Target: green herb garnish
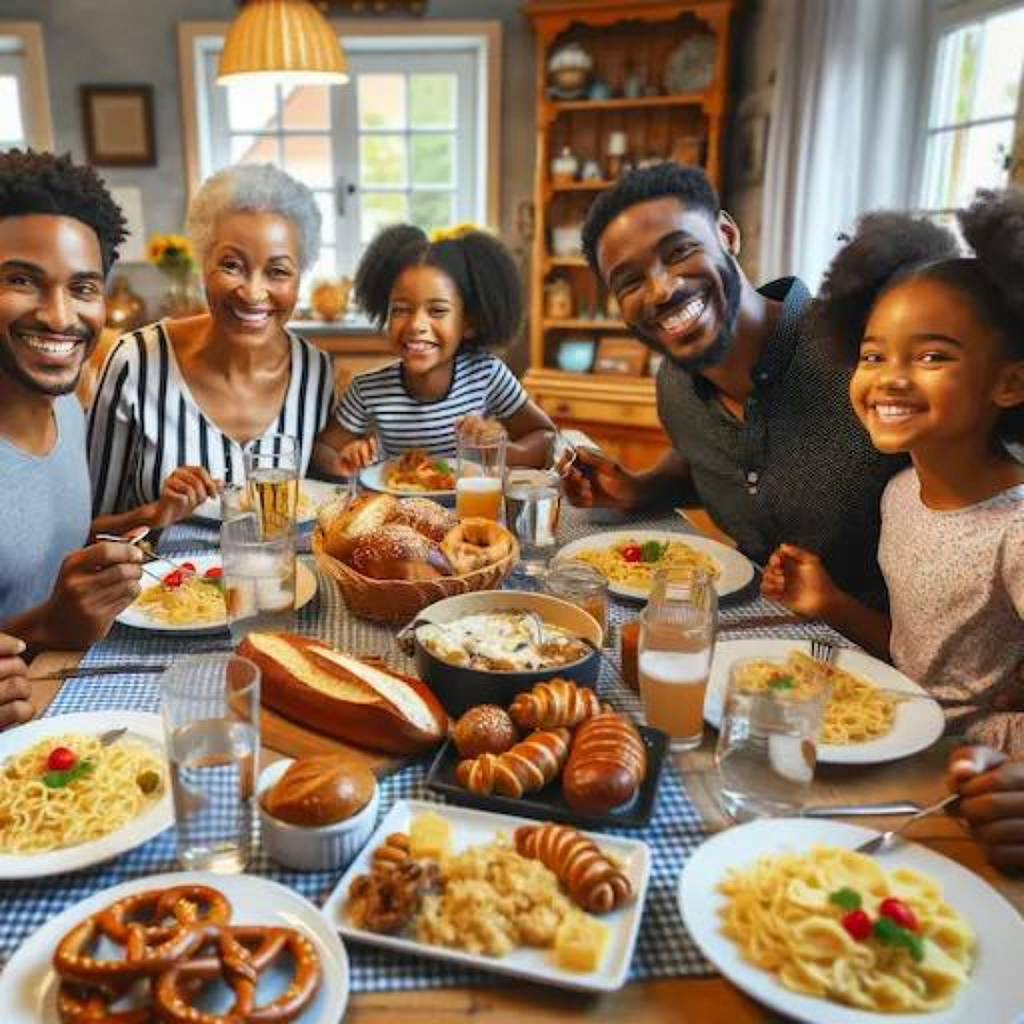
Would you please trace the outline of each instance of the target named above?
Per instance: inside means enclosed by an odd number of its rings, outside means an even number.
[[[829,901],[833,904],[848,912],[861,909],[862,905],[862,899],[860,894],[855,890],[849,887],[843,887],[830,894]]]
[[[910,930],[897,924],[889,918],[882,917],[875,921],[872,929],[873,935],[882,945],[905,948],[916,963],[924,959],[924,949],[922,939]]]
[[[451,474],[451,467],[445,460],[438,460],[433,463],[434,469],[438,472],[444,474]]]
[[[785,675],[781,675],[771,679],[768,684],[769,689],[777,691],[788,690],[794,689],[796,685],[795,679],[791,676]]]
[[[641,561],[645,563],[651,563],[659,561],[664,555],[667,550],[668,542],[662,543],[655,540],[649,540],[640,545],[641,557]]]
[[[93,762],[87,759],[81,759],[72,768],[65,770],[49,770],[43,775],[42,782],[49,788],[56,789],[63,788],[73,781],[90,773],[94,768]]]

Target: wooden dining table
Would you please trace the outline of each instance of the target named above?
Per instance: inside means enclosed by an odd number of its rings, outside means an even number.
[[[745,1024],[786,1019],[751,1000],[721,976],[677,978],[630,983],[616,993],[594,996],[495,977],[495,986],[352,994],[345,1019],[348,1024],[395,1024],[400,1021],[430,1024],[464,1024],[469,1021],[486,1021],[490,1024],[533,1024],[579,1020],[652,1024],[718,1021]],[[819,765],[812,798],[818,804],[853,804],[912,799],[923,806],[940,798],[944,792],[943,772],[952,743],[946,739],[926,751],[902,760],[874,766]],[[959,819],[941,814],[916,822],[907,833],[910,838],[945,855],[982,876],[1024,915],[1024,880],[1011,878],[986,865],[983,848],[973,839]],[[708,734],[699,749],[674,756],[689,792],[710,835],[729,827],[731,823],[721,812],[716,797],[718,783]],[[36,657],[29,668],[33,683],[33,703],[39,713],[49,704],[62,684],[50,677],[58,670],[76,665],[81,655],[49,651]],[[856,822],[871,827],[890,828],[897,818],[856,818]]]

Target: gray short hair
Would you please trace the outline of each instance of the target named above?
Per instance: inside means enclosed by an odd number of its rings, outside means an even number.
[[[311,190],[293,177],[271,164],[240,164],[225,168],[206,180],[190,204],[186,229],[195,249],[198,260],[202,262],[214,243],[216,219],[222,214],[241,211],[273,213],[283,217],[295,225],[299,238],[299,266],[302,273],[310,269],[318,258],[321,242],[321,213]]]

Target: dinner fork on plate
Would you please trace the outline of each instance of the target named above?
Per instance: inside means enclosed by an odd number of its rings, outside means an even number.
[[[950,808],[961,799],[959,794],[955,793],[946,796],[941,800],[924,808],[905,819],[897,828],[883,832],[854,848],[854,852],[867,855],[885,852],[895,844],[905,830],[915,821],[932,815],[942,810]]]
[[[811,652],[811,656],[815,659],[825,664],[830,666],[835,664],[838,653],[837,645],[831,641],[814,638],[810,640]]]

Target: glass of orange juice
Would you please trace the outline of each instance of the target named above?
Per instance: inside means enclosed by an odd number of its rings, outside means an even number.
[[[474,429],[457,431],[456,512],[460,519],[479,517],[500,521],[501,517],[506,455],[507,434],[501,424],[475,419]]]

